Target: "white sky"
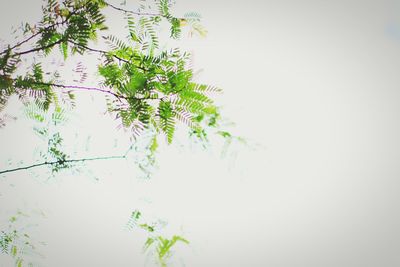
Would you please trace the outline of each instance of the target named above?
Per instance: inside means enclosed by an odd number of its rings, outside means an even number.
[[[122,161],[91,163],[88,167],[95,170],[93,175],[63,175],[47,181],[38,169],[36,179],[27,171],[0,178],[0,208],[5,220],[18,209],[34,215],[26,219],[28,223],[40,223],[32,229],[37,239],[48,243],[40,250],[46,257],[41,266],[143,266],[146,258],[140,253],[145,236],[138,231],[126,231],[125,225],[131,212],[137,208],[150,218],[157,218],[167,221],[166,234],[181,234],[191,242],[189,247],[177,247],[176,266],[266,266],[400,266],[399,196],[400,152],[399,134],[400,6],[399,1],[210,1],[178,0],[178,10],[197,11],[202,14],[209,33],[207,39],[191,39],[182,44],[195,54],[195,66],[203,71],[198,79],[223,87],[225,94],[218,98],[228,117],[236,123],[235,131],[261,146],[257,150],[241,147],[233,168],[229,159],[221,159],[217,147],[204,151],[190,148],[183,139],[168,148],[163,148],[158,159],[159,169],[150,180],[139,179],[135,168]],[[126,134],[114,130],[115,123],[104,117],[100,106],[86,94],[81,96],[83,107],[80,116],[73,117],[66,131],[66,137],[71,149],[83,147],[87,136],[92,135],[89,152],[95,155],[118,154],[126,148]],[[22,118],[0,132],[1,170],[5,159],[31,161],[35,147],[41,143],[32,137],[31,128]],[[14,0],[0,3],[10,16],[1,17],[1,25],[15,25],[22,20],[36,20],[40,1],[32,1]],[[1,36],[7,36],[10,27],[1,26]],[[46,218],[33,213],[42,209]],[[7,266],[6,259],[0,258],[0,266]],[[74,133],[79,132],[78,141],[74,141]],[[115,138],[119,140],[117,148],[113,147]]]

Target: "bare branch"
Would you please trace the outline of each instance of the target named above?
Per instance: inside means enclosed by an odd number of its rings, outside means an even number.
[[[11,169],[4,170],[0,171],[0,175],[2,174],[19,171],[24,170],[26,170],[42,166],[49,165],[63,164],[70,163],[74,163],[90,161],[104,160],[115,159],[126,159],[127,157],[127,153],[123,155],[113,156],[107,156],[101,157],[87,158],[63,160],[51,161],[47,162],[47,161],[40,163],[25,166]]]
[[[129,10],[124,9],[113,5],[107,2],[105,2],[107,6],[118,11],[120,11],[126,13],[132,14],[140,16],[162,16],[161,14],[153,13],[147,13],[137,12]]]

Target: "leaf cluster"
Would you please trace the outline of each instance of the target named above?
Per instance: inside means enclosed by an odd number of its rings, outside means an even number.
[[[139,49],[132,48],[129,44],[121,41],[113,37],[108,38],[115,48],[108,53],[109,59],[99,66],[99,72],[103,79],[103,86],[113,89],[117,97],[109,102],[109,112],[116,112],[116,117],[120,118],[124,127],[134,127],[134,133],[144,129],[151,128],[164,133],[169,143],[172,142],[177,120],[194,129],[200,128],[199,121],[194,119],[199,116],[212,116],[217,110],[208,94],[221,91],[218,88],[193,82],[193,72],[187,65],[189,54],[183,53],[178,49],[148,54]],[[115,60],[114,55],[123,61]]]
[[[178,235],[174,235],[170,238],[166,238],[166,237],[160,234],[160,228],[157,223],[142,223],[142,213],[136,209],[132,214],[128,222],[128,227],[131,228],[136,227],[141,229],[149,233],[149,237],[147,239],[143,248],[144,252],[147,252],[156,256],[157,263],[162,267],[166,267],[168,260],[172,257],[173,253],[173,247],[179,242],[186,244],[189,244],[189,241],[182,237]]]
[[[9,46],[0,53],[0,113],[12,95],[17,95],[24,104],[35,103],[40,109],[47,111],[52,104],[59,108],[60,102],[74,104],[75,97],[73,93],[76,90],[89,90],[105,93],[108,100],[108,109],[120,120],[123,127],[132,129],[134,136],[138,136],[146,129],[151,129],[166,136],[168,143],[172,142],[178,120],[187,125],[194,132],[203,132],[198,117],[216,116],[216,109],[209,93],[221,91],[216,87],[198,84],[193,81],[193,71],[188,66],[189,54],[176,49],[164,50],[160,49],[159,26],[163,20],[170,24],[170,38],[179,38],[182,27],[187,24],[198,25],[200,21],[200,15],[194,12],[186,14],[184,18],[177,18],[171,14],[172,1],[166,0],[155,0],[157,13],[146,12],[144,4],[138,12],[117,7],[103,0],[65,0],[61,2],[56,0],[48,0],[42,8],[43,16],[41,21],[33,26],[26,24],[23,29],[25,39],[13,46]],[[21,75],[16,73],[24,55],[40,53],[46,57],[57,45],[65,61],[70,54],[100,53],[102,60],[98,67],[98,72],[103,79],[100,84],[101,88],[67,85],[59,82],[60,75],[55,71],[50,79],[51,72],[43,70],[41,63],[34,63],[30,71]],[[110,35],[102,36],[111,49],[105,50],[90,47],[91,41],[97,40],[99,32],[107,30],[106,19],[103,9],[112,8],[125,14],[129,36],[127,40],[122,40],[115,36]],[[23,47],[31,42],[31,48],[20,51]]]
[[[26,255],[30,253],[30,256],[41,256],[41,254],[36,251],[36,246],[29,235],[25,232],[23,228],[17,227],[17,223],[24,217],[29,217],[29,216],[19,211],[13,216],[9,220],[9,224],[8,229],[0,231],[0,253],[6,254],[13,258],[16,267],[20,267],[27,266],[31,267],[35,266],[34,262],[34,258],[27,258]]]

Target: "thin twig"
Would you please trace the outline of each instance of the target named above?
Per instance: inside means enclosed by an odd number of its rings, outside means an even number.
[[[41,33],[39,32],[38,32],[34,34],[28,38],[13,46],[6,49],[0,53],[0,55],[2,55],[8,52],[9,51],[11,51],[16,48],[20,46],[29,41]]]
[[[91,87],[79,86],[71,85],[67,85],[48,83],[44,83],[41,85],[47,85],[61,88],[72,89],[80,90],[95,91],[101,92],[113,95],[114,96],[119,99],[127,99],[127,97],[120,95],[109,90],[99,88]]]
[[[161,14],[151,13],[147,13],[137,12],[129,10],[124,9],[113,5],[107,2],[105,2],[107,6],[108,6],[118,11],[121,11],[125,13],[128,13],[140,16],[161,16]]]
[[[87,50],[90,51],[106,55],[108,54],[108,52],[103,50],[96,49],[80,44],[75,42],[71,40],[68,40],[68,42],[76,46],[78,46]],[[128,60],[121,58],[113,54],[112,55],[113,57],[117,59],[126,63],[131,63]]]
[[[30,81],[29,81],[31,84],[47,86],[51,86],[61,88],[75,90],[76,90],[96,91],[112,95],[113,96],[120,100],[122,99],[127,100],[131,99],[142,100],[160,100],[161,98],[142,97],[126,96],[119,94],[112,92],[114,91],[98,88],[94,87],[90,87],[73,85],[69,85],[50,83]],[[17,79],[13,79],[14,83]],[[1,75],[0,75],[1,78],[3,76]]]
[[[11,51],[20,46],[28,42],[37,36],[45,31],[57,26],[63,25],[64,24],[68,21],[71,16],[76,14],[76,12],[71,12],[65,19],[59,22],[57,22],[39,30],[26,39],[18,43],[13,46],[6,49],[1,52],[0,51],[0,56],[8,52],[6,51]]]
[[[107,51],[93,48],[77,43],[71,40],[68,40],[68,42],[74,45],[79,46],[89,51],[102,54],[105,55],[109,55],[109,52]],[[111,54],[111,56],[118,60],[128,64],[130,64],[134,66],[139,69],[144,70],[142,71],[147,71],[147,69],[143,67],[134,64],[133,65],[131,61],[124,59],[114,54]]]
[[[50,48],[65,41],[64,39],[61,39],[57,41],[49,44],[45,46],[39,47],[32,49],[21,52],[19,52],[12,55],[14,56],[20,56],[22,55],[31,53],[36,52]]]
[[[42,166],[49,165],[61,164],[72,163],[101,160],[116,159],[124,159],[128,156],[124,155],[121,155],[117,156],[108,156],[100,157],[88,158],[60,160],[47,162],[47,161],[40,163],[29,165],[27,166],[10,169],[0,171],[0,175],[2,174],[19,171],[24,170],[26,170]]]
[[[109,90],[93,87],[80,86],[72,85],[65,85],[61,84],[49,83],[41,82],[29,81],[31,84],[47,86],[51,86],[61,88],[76,90],[96,91],[102,92],[105,93],[110,94],[119,99],[127,99],[127,97],[120,95]],[[14,81],[16,81],[15,78]]]

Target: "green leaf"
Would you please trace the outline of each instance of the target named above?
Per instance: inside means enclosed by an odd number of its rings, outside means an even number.
[[[231,138],[232,136],[229,132],[223,131],[218,131],[217,133],[223,137],[226,138]]]
[[[171,102],[167,101],[160,101],[158,109],[160,120],[161,127],[162,131],[166,134],[168,143],[171,144],[172,142],[175,129],[175,118],[174,120],[175,113],[172,106]]]
[[[146,76],[142,73],[141,72],[136,72],[132,77],[131,75],[130,80],[128,86],[129,91],[130,91],[134,94],[138,91],[143,91],[144,88],[147,80]]]
[[[143,229],[149,232],[154,232],[154,227],[147,224],[140,224],[139,226]]]
[[[67,42],[63,42],[60,44],[60,48],[64,58],[64,60],[66,60],[68,56],[68,46]]]
[[[144,246],[144,250],[146,250],[154,243],[155,239],[151,237],[149,237],[146,241]]]
[[[158,147],[157,136],[155,135],[152,139],[151,145],[150,146],[150,150],[153,155],[156,151]]]
[[[11,250],[11,255],[14,257],[16,257],[17,253],[17,247],[15,246],[13,246]]]

